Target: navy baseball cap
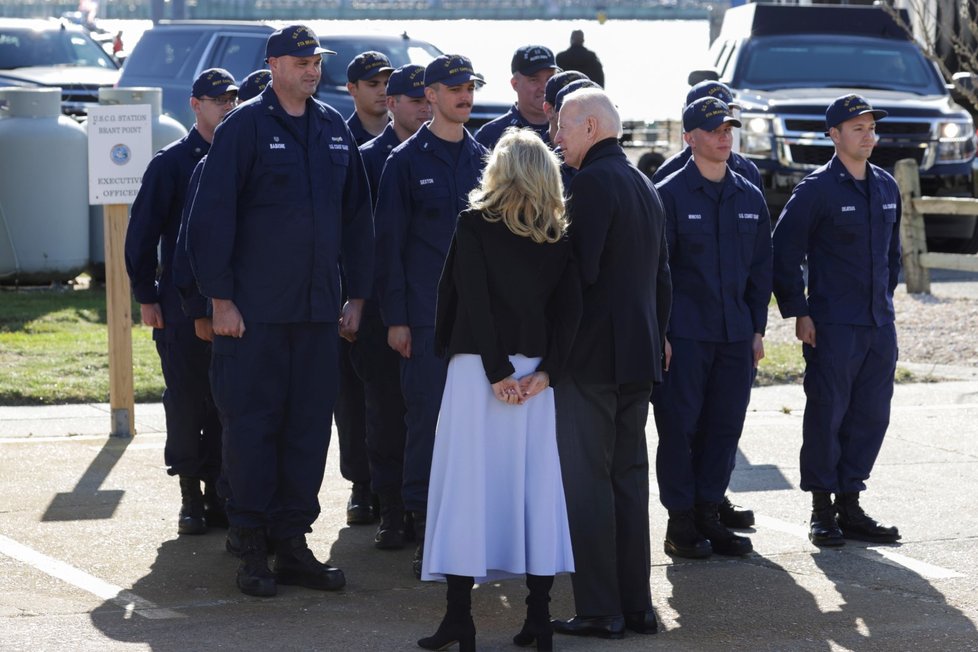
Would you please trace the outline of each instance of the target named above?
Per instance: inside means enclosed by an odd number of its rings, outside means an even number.
[[[356,56],[350,63],[347,68],[347,78],[350,83],[355,83],[361,80],[368,80],[382,72],[394,70],[388,57],[382,53],[375,51],[367,51]]]
[[[511,72],[526,75],[531,75],[543,69],[552,69],[559,70],[555,60],[555,56],[551,50],[543,46],[537,45],[526,45],[517,49],[513,56],[511,64]]]
[[[688,133],[698,128],[708,131],[712,131],[724,124],[730,124],[736,127],[741,127],[741,122],[733,117],[732,111],[726,103],[714,97],[705,97],[694,101],[684,109],[682,118],[684,131]]]
[[[271,80],[271,74],[269,70],[265,69],[260,69],[249,74],[242,82],[238,89],[238,97],[239,101],[243,102],[253,98],[260,94],[266,87]]]
[[[297,24],[285,27],[272,33],[268,38],[266,45],[266,58],[285,56],[305,57],[320,54],[336,54],[336,52],[323,48],[316,34],[307,26]]]
[[[579,80],[588,80],[589,78],[582,72],[571,70],[558,72],[548,79],[545,89],[544,100],[552,106],[556,106],[556,97],[559,91],[573,82]]]
[[[575,91],[584,88],[602,88],[597,83],[587,78],[573,81],[562,88],[558,91],[553,105],[555,110],[559,112],[566,97]]]
[[[407,64],[394,70],[387,82],[386,92],[388,96],[401,95],[418,98],[424,96],[424,91],[425,85],[424,81],[425,67],[415,64]]]
[[[196,98],[207,97],[215,98],[225,94],[225,93],[238,90],[233,77],[227,70],[220,68],[212,68],[204,71],[197,77],[192,86],[192,96]]]
[[[833,101],[826,111],[826,131],[848,120],[864,114],[871,114],[875,120],[880,120],[888,115],[887,111],[875,109],[862,97],[854,94],[839,97]]]
[[[437,83],[441,83],[447,86],[457,86],[472,81],[476,82],[477,86],[485,83],[484,77],[474,72],[471,61],[467,57],[455,54],[450,56],[446,54],[438,57],[428,64],[425,69],[424,78],[425,87]]]
[[[705,80],[691,87],[686,96],[686,106],[704,97],[714,97],[720,100],[732,108],[736,107],[740,108],[734,100],[732,93],[726,85],[716,81],[709,80]]]

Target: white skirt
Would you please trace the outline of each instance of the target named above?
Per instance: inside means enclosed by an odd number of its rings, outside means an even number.
[[[575,571],[556,441],[554,395],[550,387],[520,406],[505,404],[494,397],[479,355],[461,354],[451,358],[437,426],[430,477],[422,575],[422,580],[442,580],[446,574],[471,576],[480,582],[530,574],[549,575]],[[518,378],[534,372],[541,358],[510,357]]]

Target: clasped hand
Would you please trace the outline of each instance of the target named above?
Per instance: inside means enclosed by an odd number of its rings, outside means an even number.
[[[518,380],[511,376],[491,385],[494,396],[499,400],[507,404],[520,405],[549,387],[549,376],[546,372],[538,371],[527,375]]]

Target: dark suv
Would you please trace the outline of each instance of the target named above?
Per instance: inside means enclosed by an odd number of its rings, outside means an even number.
[[[0,87],[62,87],[62,109],[65,114],[78,118],[87,114],[87,107],[98,103],[98,88],[115,84],[119,77],[118,65],[89,35],[86,29],[67,21],[12,19],[0,18]]]
[[[163,88],[163,110],[189,128],[194,120],[188,101],[192,82],[201,71],[213,67],[225,68],[240,81],[250,72],[265,67],[264,53],[267,36],[277,28],[274,24],[258,22],[200,21],[163,21],[144,33],[125,63],[119,85],[123,87],[147,86]],[[352,99],[346,89],[346,66],[358,54],[369,49],[387,54],[395,67],[411,62],[423,65],[442,53],[432,44],[409,37],[406,33],[399,36],[368,34],[332,34],[316,29],[323,46],[338,53],[334,56],[324,56],[322,80],[316,97],[333,107],[345,117],[351,115],[354,109]],[[505,112],[509,106],[476,102],[468,127],[473,129]]]

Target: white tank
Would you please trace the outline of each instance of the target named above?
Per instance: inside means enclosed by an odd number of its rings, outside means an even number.
[[[185,136],[188,132],[178,121],[162,113],[162,89],[153,87],[132,87],[128,88],[99,88],[99,103],[105,105],[123,105],[150,104],[152,113],[152,147],[154,153],[172,142]],[[102,206],[91,206],[89,214],[90,218],[89,238],[90,246],[91,274],[97,280],[103,280],[105,259],[104,246],[104,211]],[[190,92],[188,88],[188,101]]]
[[[61,88],[7,88],[3,90],[0,126],[0,280],[28,284],[70,280],[83,270],[89,261],[87,150],[87,135],[85,129],[61,112]]]

